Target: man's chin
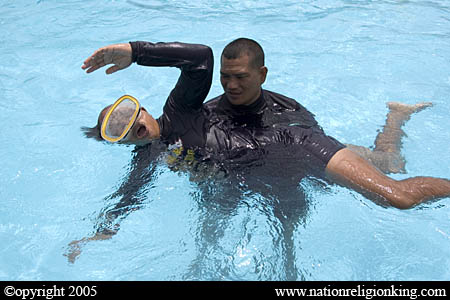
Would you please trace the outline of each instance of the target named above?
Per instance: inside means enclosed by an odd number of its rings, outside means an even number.
[[[120,142],[121,144],[128,145],[144,146],[151,143],[152,141],[152,139],[144,138],[143,139],[132,141],[124,141]]]
[[[240,95],[234,95],[228,94],[226,95],[229,102],[234,105],[242,105],[243,101]]]
[[[137,146],[144,146],[149,144],[153,141],[150,139],[145,139],[137,141],[134,144]]]

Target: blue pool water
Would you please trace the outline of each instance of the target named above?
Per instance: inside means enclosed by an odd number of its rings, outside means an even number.
[[[265,49],[269,75],[264,87],[295,98],[314,113],[327,133],[346,143],[370,146],[384,123],[387,101],[411,103],[430,100],[434,106],[413,116],[406,125],[403,152],[407,160],[407,174],[393,175],[397,179],[422,175],[450,178],[450,117],[450,5],[448,1],[343,1],[220,1],[216,0],[182,1],[144,0],[58,1],[0,0],[0,138],[0,280],[396,280],[450,280],[450,198],[404,211],[382,207],[349,190],[335,186],[323,188],[313,181],[303,180],[299,186],[305,191],[307,207],[294,219],[286,220],[275,214],[272,205],[278,201],[250,191],[232,208],[221,201],[206,201],[188,175],[171,171],[163,164],[157,168],[155,177],[141,189],[141,203],[122,219],[118,233],[112,239],[87,243],[75,263],[69,263],[66,255],[69,243],[92,235],[104,211],[114,206],[120,199],[111,196],[126,179],[131,169],[132,147],[106,145],[84,138],[79,127],[94,125],[100,109],[125,93],[136,96],[154,116],[160,116],[165,99],[180,73],[177,69],[153,69],[135,66],[108,77],[101,71],[87,75],[80,69],[82,62],[96,49],[107,44],[137,40],[204,43],[212,47],[216,60],[214,81],[209,98],[221,93],[218,75],[220,52],[229,41],[244,36],[258,40]],[[287,199],[292,210],[297,210],[295,199]]]

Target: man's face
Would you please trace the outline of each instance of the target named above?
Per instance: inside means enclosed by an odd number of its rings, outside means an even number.
[[[152,125],[154,118],[148,113],[144,107],[141,107],[141,110],[135,123],[125,137],[120,143],[126,144],[143,145],[150,143],[154,139],[159,137],[155,131]]]
[[[144,145],[149,143],[153,140],[159,138],[159,132],[157,128],[155,128],[155,120],[147,111],[144,107],[141,107],[141,110],[134,124],[123,140],[118,143],[125,144]],[[99,129],[105,116],[111,106],[111,105],[104,108],[100,114],[98,120],[98,127]]]
[[[261,90],[261,86],[264,82],[267,74],[267,67],[255,68],[250,63],[250,59],[248,55],[243,55],[236,59],[227,59],[222,56],[221,63],[220,77],[222,86],[227,97],[231,104],[236,105],[249,105],[256,101],[260,94]]]

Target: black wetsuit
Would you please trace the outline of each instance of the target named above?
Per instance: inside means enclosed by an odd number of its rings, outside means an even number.
[[[203,103],[211,87],[214,60],[211,49],[207,46],[181,43],[165,43],[131,42],[134,63],[147,66],[168,66],[181,68],[181,74],[175,87],[171,92],[164,107],[163,114],[157,121],[161,129],[161,140],[170,145],[180,140],[184,148],[194,150],[197,159],[228,165],[250,161],[257,162],[267,157],[294,160],[303,166],[312,165],[319,169],[323,170],[333,155],[346,146],[326,135],[308,110],[292,99],[263,89],[258,100],[249,106],[234,106],[227,99],[225,94]]]

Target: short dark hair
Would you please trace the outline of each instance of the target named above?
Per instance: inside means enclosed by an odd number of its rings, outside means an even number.
[[[101,125],[106,114],[109,109],[112,105],[108,105],[101,111],[98,117],[98,121],[96,126],[92,127],[81,127],[81,130],[87,138],[92,138],[98,141],[104,141],[104,140],[101,135]]]
[[[224,49],[221,56],[227,59],[236,59],[244,55],[248,55],[250,58],[250,64],[255,68],[259,68],[264,66],[264,52],[261,46],[255,41],[251,39],[245,38],[238,38],[227,45]]]
[[[104,141],[100,133],[100,127],[96,126],[94,127],[81,127],[81,130],[87,138],[92,138],[98,141]]]

